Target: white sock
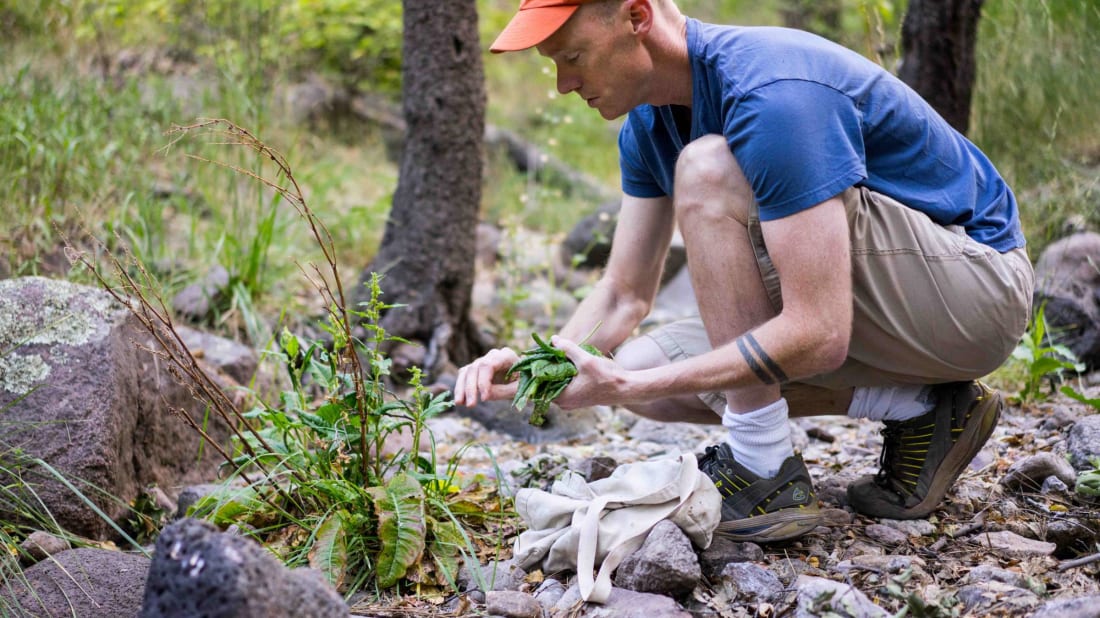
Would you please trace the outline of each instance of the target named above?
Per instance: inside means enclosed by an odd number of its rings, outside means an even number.
[[[729,431],[728,443],[737,461],[751,471],[763,478],[772,478],[777,474],[783,462],[794,453],[790,435],[788,403],[782,397],[774,403],[757,410],[744,413],[734,413],[727,407],[723,415],[722,423]]]
[[[911,385],[860,387],[855,388],[847,415],[851,418],[877,420],[901,421],[915,418],[932,410],[935,404],[931,397],[932,385]]]

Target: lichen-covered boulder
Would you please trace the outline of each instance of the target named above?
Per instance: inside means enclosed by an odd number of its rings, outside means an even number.
[[[319,572],[308,569],[288,569],[258,544],[243,537],[220,532],[210,524],[194,519],[182,519],[165,528],[158,540],[145,589],[140,618],[187,618],[197,616],[208,618],[324,618],[349,616],[349,609],[339,594],[327,584]]]
[[[224,443],[229,431],[216,417],[204,418],[206,411],[168,372],[164,360],[139,347],[152,342],[130,312],[101,290],[58,280],[31,277],[0,281],[0,464],[0,481],[37,495],[29,504],[41,502],[63,528],[84,536],[103,539],[112,533],[108,523],[45,467],[34,464],[37,459],[45,462],[115,521],[125,518],[128,504],[149,484],[168,488],[212,478],[218,462],[214,448],[201,444],[200,436],[179,417],[181,409],[206,426],[207,434]],[[23,508],[0,501],[0,519],[16,517]],[[2,477],[4,470],[20,478]]]

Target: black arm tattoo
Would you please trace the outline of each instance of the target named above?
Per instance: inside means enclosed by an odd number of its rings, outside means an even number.
[[[747,335],[737,338],[736,342],[741,353],[748,366],[763,383],[769,385],[774,384],[775,380],[759,365],[757,361],[750,352],[744,340]]]
[[[781,383],[785,383],[790,381],[787,375],[783,372],[779,366],[763,349],[751,333],[746,333],[743,337],[745,338],[764,364],[766,368],[770,371],[777,381]]]
[[[747,333],[736,339],[737,346],[748,366],[764,384],[769,385],[776,383],[787,383],[789,379],[779,366],[765,351],[751,333]],[[755,356],[749,349],[750,345]]]

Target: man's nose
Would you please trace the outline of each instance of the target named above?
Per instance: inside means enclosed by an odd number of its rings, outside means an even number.
[[[557,88],[560,94],[565,95],[579,88],[579,80],[574,76],[558,71],[557,76]]]

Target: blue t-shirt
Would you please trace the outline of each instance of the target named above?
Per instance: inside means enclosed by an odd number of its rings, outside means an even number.
[[[630,112],[619,137],[623,192],[639,198],[672,195],[675,163],[683,145],[706,134],[723,134],[753,189],[762,220],[775,220],[814,206],[855,185],[863,185],[922,212],[941,225],[962,225],[970,237],[1001,252],[1024,246],[1015,197],[987,157],[952,127],[907,85],[865,57],[810,33],[785,28],[716,26],[687,19],[687,43],[693,78],[692,108],[642,105]],[[690,128],[676,117],[690,114]]]

